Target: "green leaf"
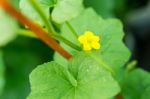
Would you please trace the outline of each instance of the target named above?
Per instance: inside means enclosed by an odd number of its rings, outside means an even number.
[[[29,96],[28,95],[28,99],[107,99],[112,97],[116,95],[120,90],[120,89],[117,83],[113,78],[109,72],[99,66],[98,63],[86,54],[84,53],[79,53],[79,54],[69,61],[68,68],[67,70],[67,66],[63,66],[55,62],[50,62],[39,66],[30,74],[31,92]]]
[[[95,13],[93,9],[89,8],[91,9],[84,10],[86,11],[78,17],[71,21],[70,22],[70,23],[74,29],[78,34],[78,35],[82,35],[85,31],[91,31],[96,35],[100,36],[101,40],[100,39],[101,49],[99,50],[93,50],[91,51],[92,55],[93,56],[99,61],[103,62],[106,65],[110,66],[115,70],[117,70],[123,66],[128,60],[130,56],[130,52],[129,51],[122,41],[124,36],[123,29],[123,27],[120,21],[116,19],[109,19],[105,20],[103,19]],[[62,28],[62,35],[69,40],[79,45],[80,46],[79,42],[78,42],[76,37],[73,35],[72,31],[68,28],[66,24],[64,24]],[[66,60],[58,55],[57,54],[54,58],[56,61],[63,64]],[[77,52],[71,48],[63,43],[61,43],[62,46],[71,53],[74,54]]]
[[[14,19],[13,19],[9,16],[1,9],[0,10],[0,46],[4,46],[14,39],[16,37],[16,33],[15,33],[17,28],[17,24]]]
[[[2,55],[2,51],[0,49],[0,96],[3,90],[4,84],[4,65],[3,61],[2,57],[3,59]]]
[[[20,0],[19,7],[20,5],[20,9],[23,14],[27,16],[32,20],[42,25],[44,25],[44,24],[41,19],[37,12],[35,10],[31,5],[29,1],[30,0]],[[47,17],[48,18],[49,17],[49,13],[50,7],[54,6],[56,1],[57,0],[37,0],[38,3],[43,10],[45,14]]]
[[[150,90],[150,73],[145,71],[141,69],[136,69],[134,70],[128,74],[128,76],[124,79],[122,87],[122,92],[121,94],[123,95],[123,99],[150,99],[150,94],[149,96]]]
[[[76,17],[80,14],[83,9],[83,5],[82,4],[83,0],[58,0],[58,2],[55,7],[52,13],[52,18],[55,22],[60,23],[62,23]]]

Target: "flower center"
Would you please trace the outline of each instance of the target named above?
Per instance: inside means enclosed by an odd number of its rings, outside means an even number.
[[[89,44],[93,43],[92,42],[92,39],[88,39],[87,42]]]

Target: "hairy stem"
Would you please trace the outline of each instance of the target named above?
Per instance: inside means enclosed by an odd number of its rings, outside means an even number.
[[[73,34],[76,38],[78,38],[78,34],[77,33],[74,29],[70,23],[70,22],[67,21],[66,24]]]
[[[6,0],[0,0],[0,7],[2,7],[2,8],[13,16],[19,21],[23,24],[27,26],[28,26],[28,28],[32,30],[34,34],[38,36],[37,37],[45,43],[54,50],[56,51],[64,57],[64,58],[69,59],[73,56],[69,53],[56,42],[53,38],[49,36],[47,32],[43,30],[40,26],[34,23],[26,17],[23,15],[18,11]]]

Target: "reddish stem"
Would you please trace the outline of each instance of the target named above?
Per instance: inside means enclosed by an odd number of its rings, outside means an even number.
[[[15,8],[6,0],[0,0],[0,7],[2,7],[2,8],[13,16],[19,21],[23,24],[29,27],[29,29],[33,31],[37,36],[37,37],[45,43],[54,50],[56,51],[64,57],[64,58],[69,59],[73,56],[70,54],[55,41],[57,40],[55,40],[51,37],[49,36],[47,32],[43,30],[40,26],[34,23],[25,16],[20,13],[20,12],[15,9],[17,8]]]

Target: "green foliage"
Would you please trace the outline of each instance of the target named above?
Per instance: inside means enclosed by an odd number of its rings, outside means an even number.
[[[2,55],[3,57],[2,52],[0,49],[0,96],[3,90],[4,84],[4,67],[3,59]]]
[[[97,59],[95,60],[101,61],[105,64],[109,65],[110,66],[115,70],[119,69],[120,68],[128,61],[130,54],[129,50],[126,48],[122,41],[124,34],[122,25],[120,21],[115,19],[109,19],[105,20],[103,19],[94,12],[92,8],[85,10],[80,16],[71,21],[69,21],[72,26],[77,33],[78,36],[82,34],[86,31],[91,31],[96,35],[100,36],[101,40],[100,41],[101,46],[102,46],[100,50],[91,50],[92,56]],[[62,28],[62,35],[69,40],[79,45],[79,44],[76,37],[75,37],[66,24],[64,24]],[[55,57],[54,57],[57,62],[62,62],[63,65],[66,60],[60,56],[59,55],[55,55]],[[71,53],[74,54],[77,52],[73,50],[73,49],[63,43],[60,44]]]
[[[149,99],[150,97],[149,92],[150,94],[150,73],[145,71],[141,69],[136,69],[132,71],[131,71],[123,81],[122,88],[122,92],[121,92],[123,96],[123,99]]]
[[[125,16],[127,7],[126,6],[127,0],[84,0],[84,3],[85,7],[91,7],[100,15],[105,18],[109,18],[117,16],[118,17],[123,18]]]
[[[24,37],[20,36],[18,36],[14,41],[10,43],[6,46],[2,48],[3,52],[3,60],[5,67],[5,84],[4,89],[1,95],[0,94],[0,99],[25,99],[29,93],[30,92],[29,77],[29,73],[38,65],[48,61],[52,59],[52,53],[54,52],[38,40]],[[0,70],[2,70],[1,67]],[[39,47],[40,45],[40,49]],[[0,66],[2,66],[1,64]]]
[[[86,7],[90,7],[94,8],[95,11],[99,14],[105,18],[111,17],[114,16],[113,9],[114,11],[115,4],[114,0],[84,0],[84,3]]]
[[[0,46],[3,46],[7,44],[11,41],[16,37],[16,32],[15,34],[17,27],[18,29],[17,24],[14,20],[15,19],[13,19],[9,16],[1,9],[0,10]]]
[[[7,55],[6,53],[4,54],[5,56],[4,58],[6,63],[7,62],[9,61],[9,63],[5,64],[10,67],[7,67],[5,73],[8,73],[4,76],[6,77],[5,80],[6,84],[4,88],[4,90],[0,98],[3,99],[23,99],[28,95],[30,90],[28,76],[30,72],[33,68],[34,67],[37,65],[38,65],[38,57],[34,56],[32,53],[24,52],[20,52],[16,50],[17,51],[13,50],[15,51],[11,50],[13,51],[7,51]],[[10,57],[8,57],[8,55],[13,55]],[[27,62],[24,62],[25,61]]]
[[[37,1],[39,5],[42,9],[47,17],[48,19],[50,16],[50,8],[53,7],[54,7],[52,13],[52,17],[53,21],[55,21],[57,23],[62,23],[71,19],[75,17],[80,14],[80,13],[83,9],[82,2],[82,0],[58,0],[56,3],[56,0],[37,0]],[[23,14],[27,15],[28,17],[34,21],[35,21],[43,25],[44,25],[42,21],[41,20],[41,19],[38,14],[33,8],[29,2],[29,0],[20,0],[20,8]]]
[[[126,15],[125,14],[126,7],[129,8],[125,5],[127,4],[127,0],[114,0],[115,2],[114,7],[115,5],[114,10],[115,14],[119,17]]]
[[[55,62],[50,62],[39,66],[31,73],[30,78],[31,88],[31,92],[28,98],[29,99],[94,99],[107,99],[112,97],[116,95],[120,90],[120,89],[117,83],[113,78],[109,72],[104,69],[94,60],[86,54],[84,53],[79,53],[79,54],[75,56],[71,61],[70,59],[68,66],[63,66],[63,64],[59,64]]]

